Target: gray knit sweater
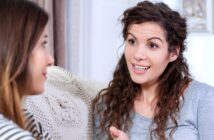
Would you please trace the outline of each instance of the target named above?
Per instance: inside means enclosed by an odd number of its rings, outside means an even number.
[[[214,140],[214,88],[210,86],[203,83],[201,83],[197,81],[192,81],[188,87],[184,96],[184,100],[180,101],[182,102],[180,113],[179,111],[177,122],[178,120],[178,126],[176,130],[174,131],[173,136],[173,140]],[[156,126],[154,125],[150,125],[152,124],[152,120],[151,118],[147,118],[137,113],[134,113],[132,120],[133,123],[128,134],[130,138],[130,140],[149,140],[150,138],[150,130]],[[166,132],[166,137],[169,138],[169,133],[171,129],[174,124],[169,120],[169,122],[165,132]],[[95,123],[95,127],[99,129],[99,119],[96,119]],[[103,135],[103,140],[106,139],[105,135],[104,137]],[[96,133],[95,130],[94,128],[94,132]],[[96,139],[95,136],[94,139]]]

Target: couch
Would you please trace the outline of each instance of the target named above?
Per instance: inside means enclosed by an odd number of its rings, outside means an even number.
[[[41,123],[43,128],[48,132],[54,140],[91,140],[93,136],[92,123],[92,114],[91,101],[96,95],[105,85],[97,81],[87,80],[82,79],[74,76],[70,73],[62,68],[54,66],[51,66],[48,70],[47,75],[47,79],[45,83],[45,89],[43,94],[39,95],[25,97],[23,101],[23,105],[29,112],[33,113],[35,119]]]

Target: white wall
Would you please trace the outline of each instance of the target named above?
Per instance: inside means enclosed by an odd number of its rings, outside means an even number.
[[[194,78],[203,82],[205,82],[213,86],[214,86],[214,61],[213,63],[214,57],[214,37],[213,35],[203,34],[190,34],[189,38],[188,36],[187,45],[188,47],[186,53],[186,57],[189,64],[190,71]]]
[[[118,60],[118,54],[117,50],[122,43],[122,33],[121,35],[122,28],[120,23],[118,19],[125,9],[133,5],[135,5],[137,0],[90,0],[90,5],[83,5],[84,10],[83,15],[85,14],[82,26],[84,26],[84,29],[82,33],[82,42],[84,42],[81,48],[80,56],[83,57],[81,62],[82,68],[83,73],[79,73],[79,76],[90,79],[99,80],[104,82],[108,82],[112,78],[112,74]],[[189,64],[191,72],[195,79],[202,81],[214,86],[214,63],[212,62],[214,59],[214,38],[213,34],[202,34],[198,33],[196,34],[191,34],[188,36],[187,43],[188,49],[185,54]],[[177,9],[179,5],[177,0],[162,0],[170,5],[173,9]],[[118,50],[121,52],[122,48]],[[157,0],[155,1],[161,1]]]

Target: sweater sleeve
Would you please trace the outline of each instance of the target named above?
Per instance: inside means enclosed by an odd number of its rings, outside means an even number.
[[[213,140],[214,138],[214,88],[210,87],[206,88],[208,89],[203,89],[206,90],[206,93],[200,97],[199,101],[198,110],[198,126],[199,140]]]

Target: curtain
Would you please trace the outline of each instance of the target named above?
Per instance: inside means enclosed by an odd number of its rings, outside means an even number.
[[[54,57],[55,61],[55,65],[59,66],[64,68],[65,66],[65,0],[30,0],[33,1],[46,10],[49,15],[48,31],[49,33],[48,49],[50,52]]]

